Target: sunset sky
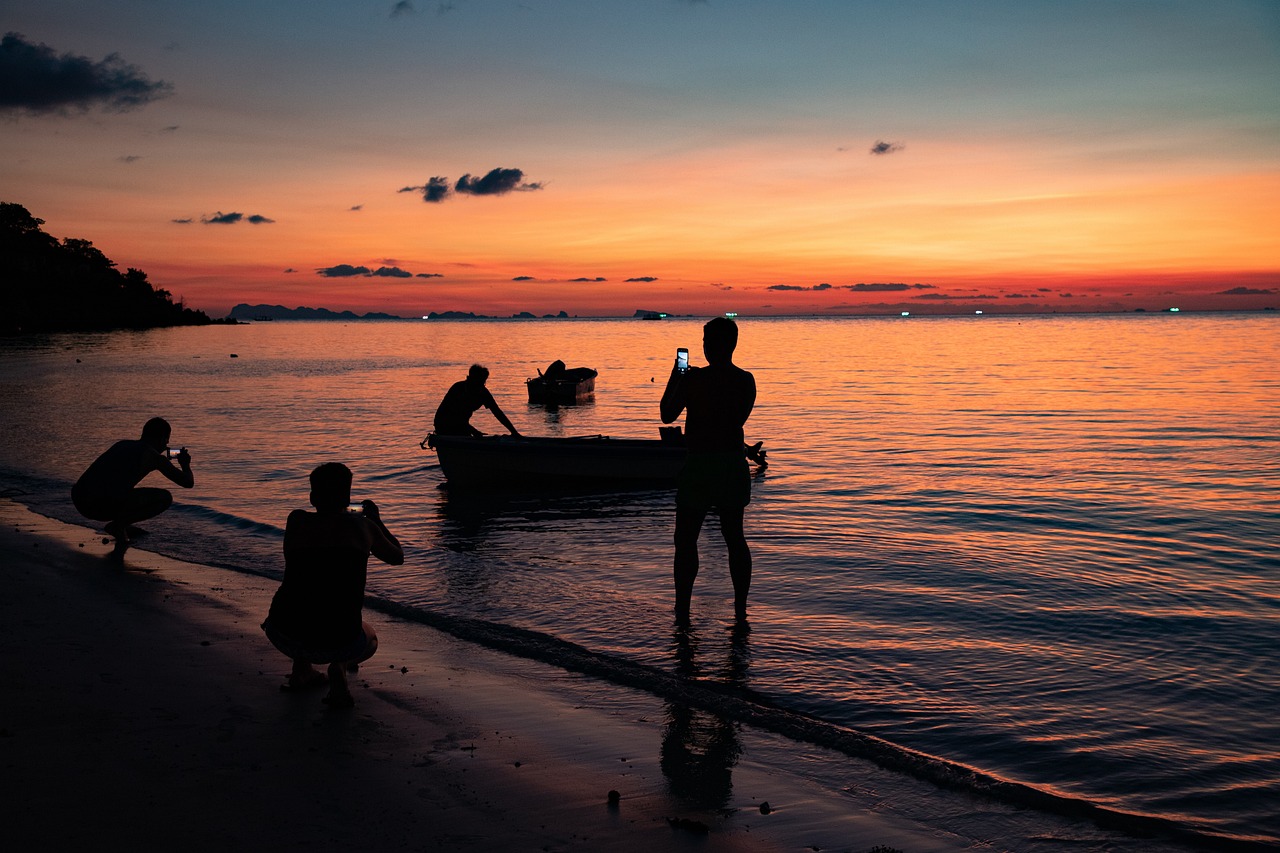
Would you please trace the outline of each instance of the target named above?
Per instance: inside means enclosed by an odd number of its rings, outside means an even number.
[[[22,203],[54,236],[87,238],[121,266],[144,269],[153,283],[216,317],[242,302],[420,315],[433,310],[629,315],[637,309],[742,314],[1239,308],[1280,307],[1280,2],[1097,0],[878,1],[624,0],[329,0],[0,2],[0,201]]]

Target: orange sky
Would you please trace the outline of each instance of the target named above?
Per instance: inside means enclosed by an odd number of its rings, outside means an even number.
[[[147,4],[50,3],[16,12],[2,74],[41,57],[50,65],[80,56],[153,89],[141,103],[108,102],[101,93],[22,92],[3,107],[3,200],[25,204],[54,236],[88,238],[123,267],[137,267],[192,306],[219,316],[241,301],[414,315],[444,310],[627,315],[640,308],[700,314],[1004,310],[1254,309],[1280,306],[1280,13],[1264,2],[1165,3],[1157,13],[1110,3],[989,5],[1007,14],[984,16],[944,2],[872,10],[860,4],[596,4],[564,2],[511,9],[481,2],[419,9],[404,3],[321,4],[310,22],[252,4],[230,17],[185,1],[154,17]],[[460,183],[498,169],[519,170],[505,186]],[[422,188],[435,176],[452,190],[440,201],[425,201]],[[410,275],[324,275],[359,268]]]

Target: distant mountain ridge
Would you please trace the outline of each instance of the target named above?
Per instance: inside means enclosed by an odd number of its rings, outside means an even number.
[[[232,308],[229,316],[236,320],[256,320],[260,319],[281,320],[299,319],[314,320],[401,319],[405,319],[397,315],[379,312],[360,314],[347,310],[336,312],[329,309],[301,306],[291,309],[281,305],[269,305],[265,304],[253,305],[242,303]]]

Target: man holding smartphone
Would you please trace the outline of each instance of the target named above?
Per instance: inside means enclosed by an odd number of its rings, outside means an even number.
[[[754,377],[731,361],[738,339],[738,326],[728,317],[715,317],[703,327],[703,351],[709,365],[702,368],[687,368],[687,351],[678,354],[661,401],[661,419],[668,425],[684,411],[687,460],[678,480],[674,570],[676,617],[688,619],[693,586],[699,569],[698,538],[707,513],[714,508],[719,516],[733,582],[736,618],[744,622],[752,569],[751,554],[744,534],[744,511],[750,500],[750,474],[744,454],[744,426],[754,406],[757,392]]]

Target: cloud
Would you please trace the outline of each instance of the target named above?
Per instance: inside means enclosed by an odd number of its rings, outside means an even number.
[[[1269,288],[1264,289],[1256,288],[1250,288],[1241,286],[1218,292],[1218,295],[1242,296],[1247,295],[1277,295],[1277,290]]]
[[[123,163],[132,164],[143,158],[139,155],[123,155],[116,159]]]
[[[382,266],[370,273],[371,276],[378,277],[410,278],[413,274],[398,267],[394,266],[390,267]]]
[[[519,169],[494,168],[482,177],[465,174],[451,186],[449,178],[442,176],[433,176],[424,185],[403,187],[398,192],[416,192],[421,193],[425,202],[436,203],[442,202],[452,193],[471,195],[502,195],[515,191],[524,192],[541,190],[545,185],[539,182],[529,183],[523,182],[524,173]]]
[[[717,282],[713,282],[708,285],[723,291],[733,291],[733,286],[722,283]]]
[[[538,183],[530,184],[521,183],[524,175],[521,169],[494,168],[480,179],[467,174],[460,178],[455,186],[455,192],[476,195],[500,195],[515,191],[528,191],[541,189],[542,185]]]
[[[418,273],[415,277],[426,278],[430,278],[443,277],[443,274],[435,273]]]
[[[413,4],[410,0],[399,0],[393,7],[389,15],[393,19],[400,16],[414,14],[416,11]]]
[[[814,291],[819,292],[832,289],[833,285],[826,283],[821,283],[813,286],[804,286],[780,284],[767,287],[766,290],[773,291]]]
[[[919,283],[912,284],[900,283],[858,283],[851,285],[841,285],[842,289],[858,292],[898,292],[913,289],[935,289],[934,285]]]
[[[175,218],[171,220],[172,223],[179,224],[190,224],[194,222],[193,218],[187,217],[189,218]]]
[[[593,278],[589,277],[582,277],[576,278],[569,280],[572,282],[603,282],[607,281],[607,278],[598,276]]]
[[[64,113],[70,110],[86,111],[95,105],[111,111],[126,111],[171,94],[173,86],[162,81],[151,81],[135,66],[126,63],[116,54],[110,54],[98,63],[86,57],[69,54],[57,55],[51,47],[26,41],[23,35],[10,31],[0,41],[0,110],[22,111],[32,114]]]
[[[880,156],[898,152],[904,149],[901,144],[878,140],[868,151],[873,155]]]
[[[658,278],[654,276],[643,276],[639,277],[635,277],[624,280],[629,283],[635,282],[644,283],[652,282],[658,280]]]
[[[450,190],[448,178],[439,176],[431,177],[423,186],[407,186],[397,191],[401,193],[410,192],[422,192],[424,202],[437,203],[443,201],[449,194]]]
[[[174,133],[179,129],[180,125],[170,125],[162,128],[160,132],[165,133]]]
[[[361,211],[363,208],[363,203],[358,205],[354,205],[349,208],[349,211]]]
[[[231,212],[225,213],[219,211],[212,216],[202,216],[201,221],[205,224],[214,224],[227,225],[245,222],[252,224],[264,224],[275,223],[274,219],[258,214],[246,215],[240,212]]]
[[[298,272],[297,271],[297,270],[293,268],[287,268],[282,272],[289,274]]]
[[[324,277],[344,277],[367,276],[372,275],[372,271],[367,267],[363,266],[355,266],[347,264],[340,264],[330,267],[317,269],[317,274]]]
[[[512,281],[532,281],[537,280],[532,276],[524,275],[513,277]]]

